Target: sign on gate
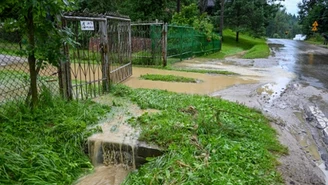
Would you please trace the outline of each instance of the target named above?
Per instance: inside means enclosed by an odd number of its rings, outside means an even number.
[[[81,23],[81,30],[94,30],[94,22],[92,21],[80,21]]]

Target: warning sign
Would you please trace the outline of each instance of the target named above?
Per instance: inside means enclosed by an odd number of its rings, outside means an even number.
[[[318,28],[318,24],[316,20],[312,25],[312,31],[316,32],[317,30],[318,32],[317,26]]]
[[[80,21],[81,23],[81,30],[94,30],[94,22],[92,21]]]

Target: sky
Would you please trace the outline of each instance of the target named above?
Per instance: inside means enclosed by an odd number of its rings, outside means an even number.
[[[285,6],[287,11],[287,13],[295,14],[296,15],[298,14],[298,10],[299,10],[297,6],[298,3],[302,1],[300,0],[284,0],[286,1],[282,1],[281,4]]]

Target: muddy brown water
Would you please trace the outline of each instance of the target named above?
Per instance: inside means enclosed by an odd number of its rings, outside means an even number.
[[[126,85],[133,88],[161,89],[180,93],[199,94],[209,94],[226,88],[234,85],[254,83],[258,81],[251,79],[247,79],[239,76],[216,75],[187,72],[174,71],[157,69],[145,68],[133,67],[133,74],[130,78],[123,82]],[[186,77],[193,78],[200,80],[202,82],[196,83],[190,83],[170,82],[156,81],[146,80],[140,79],[140,75],[144,75],[145,74],[152,74],[171,75],[182,76]]]

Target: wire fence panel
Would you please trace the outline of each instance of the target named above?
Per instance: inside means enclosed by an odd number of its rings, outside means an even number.
[[[132,75],[131,52],[131,24],[130,20],[123,19],[112,19],[107,17],[108,25],[108,42],[109,50],[110,72],[110,81],[113,83],[118,83],[125,80]]]
[[[132,33],[131,31],[132,37],[131,39],[132,43],[131,47],[132,49],[132,58],[133,64],[138,65],[161,65],[162,61],[162,50],[163,40],[162,35],[163,27],[164,23],[136,23],[131,25],[132,29]]]
[[[27,38],[24,38],[20,32],[14,30],[18,30],[18,28],[14,29],[7,29],[3,26],[0,25],[0,104],[10,101],[21,100],[25,100],[29,96],[30,80],[29,68],[26,49],[27,49]],[[57,67],[47,64],[46,65],[46,61],[42,61],[43,65],[41,66],[41,61],[37,61],[40,67],[39,72],[37,79],[38,90],[41,94],[45,90],[51,91],[56,94],[59,94],[58,71]]]
[[[132,25],[132,56],[133,64],[142,65],[166,65],[167,60],[176,61],[191,57],[204,55],[220,51],[221,47],[221,42],[219,39],[209,38],[203,33],[197,31],[192,27],[173,25],[169,25],[161,23],[136,23]]]
[[[180,60],[191,57],[204,55],[220,51],[221,49],[221,44],[219,39],[209,38],[203,33],[200,32],[191,27],[172,25],[168,25],[167,42],[167,58],[179,58]]]

